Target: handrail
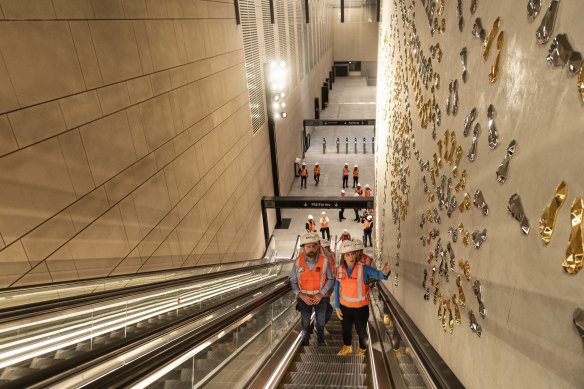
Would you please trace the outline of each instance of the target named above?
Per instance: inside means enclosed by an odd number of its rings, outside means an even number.
[[[400,330],[400,335],[408,341],[420,361],[428,376],[436,387],[441,388],[465,388],[463,385],[423,334],[391,294],[383,282],[375,281],[380,298],[393,318],[397,329]]]
[[[282,289],[291,290],[286,276],[280,278],[258,289],[254,289],[245,293],[223,301],[209,309],[187,317],[178,318],[142,334],[126,339],[114,344],[106,345],[99,349],[91,351],[30,374],[22,378],[0,385],[1,389],[32,388],[41,388],[61,382],[73,376],[105,362],[122,356],[126,353],[143,345],[152,342],[161,337],[163,333],[171,333],[188,324],[209,316],[228,306],[238,303],[247,298],[257,295],[258,291],[267,291],[280,283],[283,285],[269,295],[276,293]],[[203,326],[197,333],[210,326],[214,323],[210,321]],[[182,337],[173,339],[173,342],[184,341]],[[255,306],[257,302],[251,305]]]

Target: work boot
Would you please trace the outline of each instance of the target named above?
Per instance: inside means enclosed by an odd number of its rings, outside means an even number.
[[[352,346],[343,345],[342,349],[337,353],[337,355],[342,356],[348,355],[352,354]]]
[[[302,346],[309,346],[309,339],[303,339],[302,342]]]
[[[360,347],[356,353],[356,356],[364,356],[366,353],[367,349],[362,349]]]
[[[325,342],[324,339],[318,339],[317,343],[319,347],[320,346],[325,346]]]

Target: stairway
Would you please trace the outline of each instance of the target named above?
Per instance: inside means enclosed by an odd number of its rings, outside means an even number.
[[[414,362],[410,354],[410,350],[404,343],[400,336],[399,345],[399,349],[395,350],[385,350],[390,353],[393,352],[396,356],[401,373],[407,388],[410,389],[426,389],[427,387]],[[386,325],[385,330],[390,339],[392,339],[397,328],[393,325]]]
[[[331,335],[325,335],[325,346],[317,346],[316,334],[311,334],[310,346],[301,346],[279,387],[281,389],[306,388],[328,389],[339,388],[351,388],[364,389],[369,387],[369,381],[367,363],[367,357],[355,355],[359,347],[357,334],[354,329],[352,342],[353,354],[345,356],[336,355],[343,346],[341,326],[341,322],[334,312],[325,328]]]

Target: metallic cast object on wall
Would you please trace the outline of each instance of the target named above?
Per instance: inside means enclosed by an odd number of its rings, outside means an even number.
[[[460,181],[459,182],[455,187],[456,192],[458,192],[464,190],[466,186],[466,181],[467,175],[466,170],[464,170],[461,175]]]
[[[464,123],[464,127],[463,134],[466,138],[468,136],[472,127],[473,122],[476,120],[477,115],[477,111],[476,107],[473,107],[473,108],[465,118]]]
[[[438,105],[438,103],[435,104],[436,123],[439,127],[441,124],[441,113],[440,109]]]
[[[471,274],[470,265],[468,261],[469,260],[463,261],[462,259],[460,260],[459,261],[459,267],[463,270],[466,280],[469,281],[471,280]],[[458,283],[458,278],[457,280],[457,285]]]
[[[477,123],[476,124],[473,131],[473,137],[471,147],[467,155],[470,161],[470,162],[474,162],[476,158],[477,154],[477,150],[478,144],[477,145],[479,134],[480,136],[480,125],[481,124]]]
[[[446,302],[446,306],[448,310],[449,314],[448,321],[449,334],[453,334],[454,328],[454,320],[451,307],[451,300],[448,299]]]
[[[459,20],[459,31],[462,32],[464,24],[462,10],[462,0],[458,0],[457,3],[457,16]]]
[[[479,249],[484,242],[486,241],[487,237],[487,230],[486,228],[482,231],[476,230],[472,232],[471,236],[473,243],[473,244],[476,249]]]
[[[500,183],[505,183],[508,177],[510,161],[516,151],[516,141],[512,140],[507,148],[507,152],[503,160],[499,166],[496,172],[497,178]]]
[[[565,271],[571,274],[577,274],[583,266],[584,248],[583,225],[584,202],[583,198],[578,197],[573,201],[571,209],[571,230],[568,247],[566,251],[566,258],[562,265]]]
[[[462,212],[465,210],[467,210],[467,211],[471,209],[471,198],[469,194],[467,193],[465,193],[463,200],[460,204],[459,207],[459,211]]]
[[[574,325],[576,328],[582,339],[583,342],[584,340],[584,310],[578,307],[579,308],[576,308],[573,314],[573,321]]]
[[[423,227],[426,221],[425,214],[422,214],[420,225],[420,228],[424,228]]]
[[[496,37],[500,27],[500,17],[496,17],[498,18],[494,21],[493,26],[491,31],[487,37],[484,44],[485,48],[483,55],[484,62],[485,61],[486,61],[490,55],[490,51],[492,44]]]
[[[428,301],[430,297],[430,289],[428,288],[427,287],[424,295],[424,300]]]
[[[458,145],[455,151],[455,159],[454,166],[452,170],[452,173],[454,177],[456,177],[458,172],[458,167],[461,159],[462,153],[462,146]]]
[[[475,280],[473,284],[473,291],[475,295],[477,298],[479,305],[479,312],[482,317],[485,318],[486,314],[486,309],[483,302],[482,293],[482,285],[481,285],[479,280]]]
[[[541,0],[528,0],[527,9],[528,15],[531,20],[535,20],[541,9]]]
[[[426,285],[427,277],[428,273],[426,269],[424,269],[424,277],[422,285],[423,288],[426,289]]]
[[[457,206],[457,201],[456,196],[452,196],[450,203],[447,210],[447,216],[450,217],[456,208]]]
[[[544,16],[540,25],[536,32],[536,37],[539,43],[543,45],[547,43],[553,32],[558,8],[559,4],[559,0],[552,0],[550,5]]]
[[[447,245],[447,251],[449,255],[450,259],[450,270],[454,271],[455,269],[456,264],[455,261],[455,255],[454,251],[450,242],[448,242]]]
[[[559,209],[562,207],[566,199],[568,192],[568,187],[564,180],[562,181],[557,188],[553,199],[549,206],[545,208],[539,220],[540,236],[546,246],[550,243],[554,230]]]
[[[451,144],[449,153],[448,154],[445,158],[447,163],[451,166],[454,158],[454,154],[456,150],[456,135],[454,131],[451,131],[450,136],[450,140]]]
[[[435,208],[433,209],[434,219],[435,223],[440,224],[441,222],[440,216],[439,216],[437,208]]]
[[[482,26],[481,18],[477,18],[473,26],[472,35],[476,38],[480,39],[482,43],[483,42],[484,42],[486,38],[486,32]]]
[[[468,246],[470,239],[470,232],[468,230],[464,230],[463,234],[463,238],[462,241],[465,247]]]
[[[471,330],[479,336],[477,337],[481,337],[482,335],[482,328],[481,326],[476,319],[472,311],[472,309],[469,313],[470,325]]]
[[[453,89],[453,93],[454,91],[453,98],[453,103],[452,112],[453,116],[456,116],[458,112],[458,80],[456,79],[454,80]]]
[[[472,15],[474,15],[476,11],[477,7],[478,0],[471,0],[470,11]]]
[[[499,74],[500,68],[500,62],[501,54],[504,42],[504,31],[500,31],[497,41],[497,47],[498,51],[495,60],[494,64],[491,66],[491,70],[489,74],[489,80],[491,84],[495,82],[496,82],[497,79]]]
[[[482,191],[479,189],[475,192],[474,197],[474,199],[473,204],[478,208],[480,208],[484,216],[487,216],[489,208],[484,198]]]
[[[573,51],[568,62],[568,70],[573,74],[577,76],[583,63],[583,59],[581,53],[576,51]]]
[[[455,243],[457,242],[458,236],[458,230],[456,228],[452,227],[450,227],[448,231],[449,235],[452,237],[452,241]]]
[[[487,115],[488,119],[488,129],[489,127],[488,139],[489,147],[494,150],[498,146],[499,142],[499,137],[497,129],[494,120],[496,116],[496,112],[494,107],[491,103],[488,108]]]
[[[568,41],[566,34],[557,34],[552,41],[547,58],[546,59],[549,64],[555,66],[562,66],[567,65],[573,53],[572,47]]]
[[[440,283],[438,282],[437,281],[433,295],[433,302],[435,305],[438,301],[438,296],[440,292]]]
[[[584,63],[581,67],[580,72],[578,78],[577,85],[580,96],[583,101],[584,101]]]
[[[399,275],[396,271],[394,279],[394,284],[397,288],[399,285]]]
[[[430,210],[428,208],[426,211],[426,218],[428,221],[429,222],[434,222],[433,217]]]
[[[458,326],[459,325],[461,324],[461,316],[458,304],[457,303],[456,294],[453,294],[451,298],[451,300],[454,306],[456,322]]]
[[[451,81],[449,84],[449,94],[446,101],[446,111],[447,115],[450,115],[451,111],[451,102],[452,98],[454,81]]]
[[[525,213],[521,200],[520,196],[516,193],[510,197],[507,207],[508,210],[511,214],[520,224],[522,232],[527,236],[530,230],[529,221]]]
[[[457,275],[456,282],[458,289],[459,295],[460,307],[464,309],[466,306],[466,302],[464,292],[462,288],[462,284],[461,277],[460,275]]]

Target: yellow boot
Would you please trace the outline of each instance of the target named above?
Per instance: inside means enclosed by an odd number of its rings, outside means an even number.
[[[348,355],[352,354],[352,346],[349,346],[343,345],[342,349],[336,354],[340,356]]]
[[[364,356],[366,353],[367,349],[362,349],[360,347],[356,353],[356,356]]]

